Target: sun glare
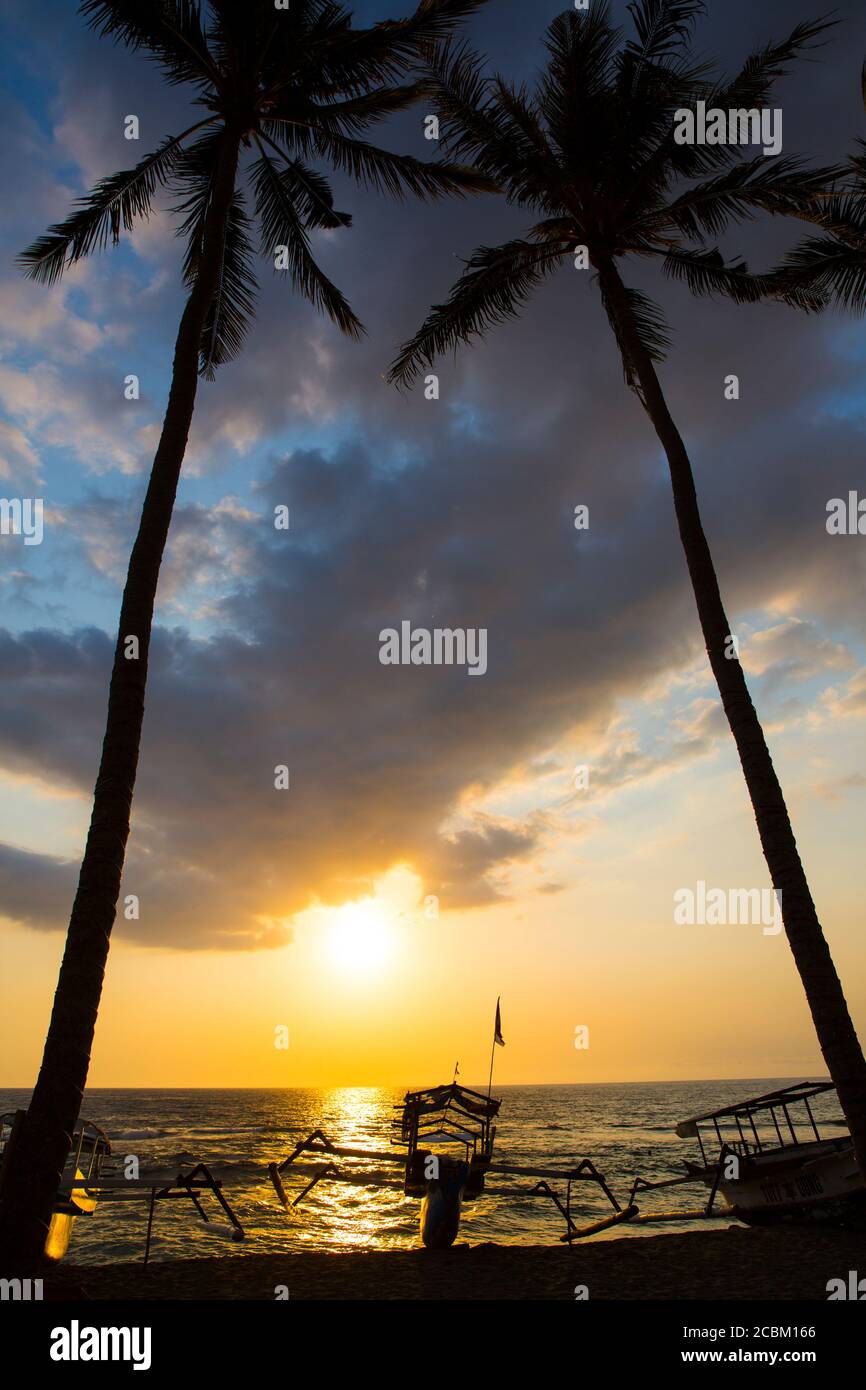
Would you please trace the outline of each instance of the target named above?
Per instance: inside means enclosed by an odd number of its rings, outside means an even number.
[[[350,903],[336,911],[336,919],[329,929],[328,948],[331,960],[343,970],[354,975],[371,975],[382,969],[391,957],[393,946],[392,932],[383,912],[377,904],[372,902]]]

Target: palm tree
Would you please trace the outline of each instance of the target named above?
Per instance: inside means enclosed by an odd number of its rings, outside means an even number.
[[[37,1265],[84,1089],[129,830],[143,716],[150,633],[159,573],[195,402],[198,376],[208,377],[240,351],[254,309],[253,220],[246,208],[242,184],[248,185],[265,257],[282,250],[293,287],[353,339],[365,331],[348,302],[317,264],[310,242],[310,230],[346,228],[351,217],[336,209],[328,180],[316,165],[321,162],[391,196],[430,198],[491,188],[490,181],[456,164],[428,163],[384,150],[360,138],[370,125],[416,102],[424,88],[411,77],[424,53],[485,0],[421,0],[411,17],[358,30],[338,0],[292,0],[287,9],[263,0],[169,0],[84,0],[79,9],[95,31],[155,60],[169,84],[190,87],[197,117],[134,166],[103,179],[64,222],[52,227],[19,258],[27,276],[45,284],[149,215],[158,190],[172,189],[186,247],[182,277],[189,291],[177,334],[170,391],[123,594],[103,746],[87,840],[39,1076],[22,1130],[4,1165],[0,1231],[3,1266],[23,1275]]]
[[[435,307],[391,367],[390,380],[407,386],[439,356],[517,314],[532,290],[565,261],[572,277],[575,248],[585,247],[626,375],[654,428],[668,461],[675,512],[709,660],[737,748],[773,885],[782,897],[785,928],[826,1062],[851,1129],[859,1164],[866,1176],[866,1064],[807,882],[781,787],[738,659],[728,638],[731,631],[702,522],[689,455],[666,403],[656,368],[670,341],[660,307],[621,278],[620,264],[628,258],[659,260],[666,274],[698,293],[715,293],[748,303],[767,293],[767,277],[750,277],[744,263],[727,264],[711,243],[730,222],[764,213],[809,212],[832,184],[838,170],[807,170],[795,158],[747,158],[737,145],[678,144],[675,113],[705,99],[708,109],[736,110],[767,106],[775,80],[828,27],[822,23],[799,24],[785,40],[752,54],[734,79],[724,82],[693,56],[691,33],[701,0],[636,0],[629,6],[636,34],[626,42],[610,24],[608,4],[594,0],[587,14],[563,13],[546,30],[546,64],[534,93],[485,74],[480,60],[466,45],[448,41],[431,67],[444,151],[467,160],[497,181],[509,204],[525,209],[533,221],[524,237],[476,249],[446,302]],[[793,284],[782,291],[790,302],[811,310],[820,307],[820,296]]]

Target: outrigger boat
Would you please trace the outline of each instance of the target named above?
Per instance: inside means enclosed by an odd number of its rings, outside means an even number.
[[[493,1161],[493,1149],[501,1101],[454,1083],[407,1093],[393,1122],[392,1144],[404,1152],[379,1151],[336,1145],[319,1129],[300,1142],[283,1162],[269,1165],[270,1178],[285,1210],[298,1206],[317,1184],[325,1180],[399,1189],[408,1197],[421,1199],[420,1227],[422,1242],[429,1248],[448,1248],[458,1233],[463,1202],[471,1202],[489,1189],[488,1182],[500,1174],[538,1179],[525,1193],[550,1197],[565,1220],[567,1228],[561,1239],[570,1243],[635,1217],[637,1207],[622,1207],[591,1160],[584,1159],[567,1169],[538,1168]],[[581,1228],[572,1218],[572,1185],[583,1182],[594,1183],[612,1207],[611,1215]],[[311,1179],[291,1203],[282,1180],[289,1171],[312,1173]],[[401,1166],[403,1173],[402,1184],[380,1171],[359,1170],[354,1164],[360,1160],[368,1164]],[[566,1182],[564,1202],[550,1184],[551,1179]],[[304,1161],[309,1155],[325,1162],[312,1167]],[[339,1167],[336,1159],[348,1161]]]
[[[96,1124],[81,1120],[75,1133],[54,1203],[44,1250],[45,1259],[53,1264],[66,1256],[76,1220],[82,1216],[91,1217],[99,1204],[127,1200],[147,1207],[144,1264],[149,1262],[157,1203],[167,1200],[188,1200],[210,1230],[230,1235],[235,1240],[244,1239],[244,1230],[223,1193],[223,1185],[202,1162],[167,1184],[158,1184],[119,1173],[112,1164],[112,1151],[108,1136]],[[3,1160],[14,1144],[25,1119],[26,1111],[18,1110],[0,1115],[0,1189],[2,1193]],[[205,1209],[201,1200],[210,1192],[227,1218],[227,1223],[214,1222]]]
[[[458,1233],[463,1203],[477,1199],[487,1188],[489,1175],[513,1175],[538,1179],[528,1194],[549,1196],[565,1220],[567,1229],[561,1239],[571,1242],[633,1218],[638,1208],[623,1209],[590,1159],[583,1159],[572,1168],[557,1170],[493,1162],[496,1125],[502,1102],[492,1097],[493,1064],[497,1045],[505,1046],[501,1028],[500,1003],[497,999],[487,1096],[457,1084],[458,1066],[451,1084],[407,1092],[392,1123],[391,1144],[404,1152],[378,1151],[336,1145],[319,1129],[308,1136],[279,1164],[269,1164],[269,1176],[284,1208],[296,1207],[320,1182],[328,1180],[402,1189],[406,1197],[421,1198],[420,1229],[424,1246],[440,1249],[450,1247]],[[571,1217],[572,1184],[581,1182],[594,1182],[611,1205],[612,1215],[580,1229]],[[290,1204],[282,1179],[289,1170],[311,1172],[311,1179]],[[403,1167],[402,1184],[382,1171],[356,1168],[358,1161]],[[565,1202],[550,1185],[549,1179],[566,1181]],[[326,1162],[315,1168],[303,1161],[310,1155]],[[338,1167],[336,1158],[347,1161]]]
[[[798,1224],[856,1225],[866,1223],[866,1192],[848,1132],[823,1137],[810,1102],[836,1091],[833,1082],[800,1082],[681,1122],[675,1129],[680,1138],[697,1138],[702,1162],[686,1164],[685,1176],[653,1183],[636,1177],[631,1193],[631,1204],[639,1192],[697,1182],[710,1189],[707,1204],[701,1211],[640,1215],[639,1223],[699,1217],[728,1216],[749,1225]],[[717,1211],[714,1204],[720,1192],[728,1204]]]

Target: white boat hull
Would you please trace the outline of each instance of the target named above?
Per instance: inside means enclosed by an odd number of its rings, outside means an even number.
[[[804,1145],[795,1150],[771,1150],[742,1159],[740,1174],[734,1178],[721,1177],[718,1185],[737,1217],[748,1224],[775,1224],[781,1222],[819,1222],[829,1224],[848,1224],[866,1220],[866,1193],[850,1140],[829,1140]]]

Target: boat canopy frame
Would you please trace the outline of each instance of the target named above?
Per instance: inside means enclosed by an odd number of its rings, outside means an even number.
[[[392,1121],[391,1143],[406,1148],[411,1159],[421,1145],[452,1140],[464,1145],[466,1160],[490,1160],[496,1131],[493,1121],[499,1113],[502,1101],[453,1083],[406,1093],[403,1102],[393,1106],[398,1113]]]
[[[675,1128],[679,1138],[697,1138],[705,1168],[713,1166],[719,1159],[709,1159],[703,1141],[713,1132],[721,1150],[725,1150],[742,1157],[774,1150],[801,1147],[804,1143],[820,1142],[822,1137],[810,1103],[814,1098],[835,1090],[833,1081],[796,1083],[681,1122]],[[760,1136],[755,1117],[768,1115],[775,1131],[775,1140]],[[794,1106],[804,1106],[806,1119],[795,1120],[789,1111]],[[724,1124],[736,1127],[738,1138],[733,1139],[723,1133]],[[807,1124],[810,1131],[806,1139],[802,1139],[795,1126]],[[750,1136],[744,1130],[744,1121],[752,1131]],[[783,1133],[784,1126],[791,1138]],[[780,1113],[785,1124],[780,1124]]]

